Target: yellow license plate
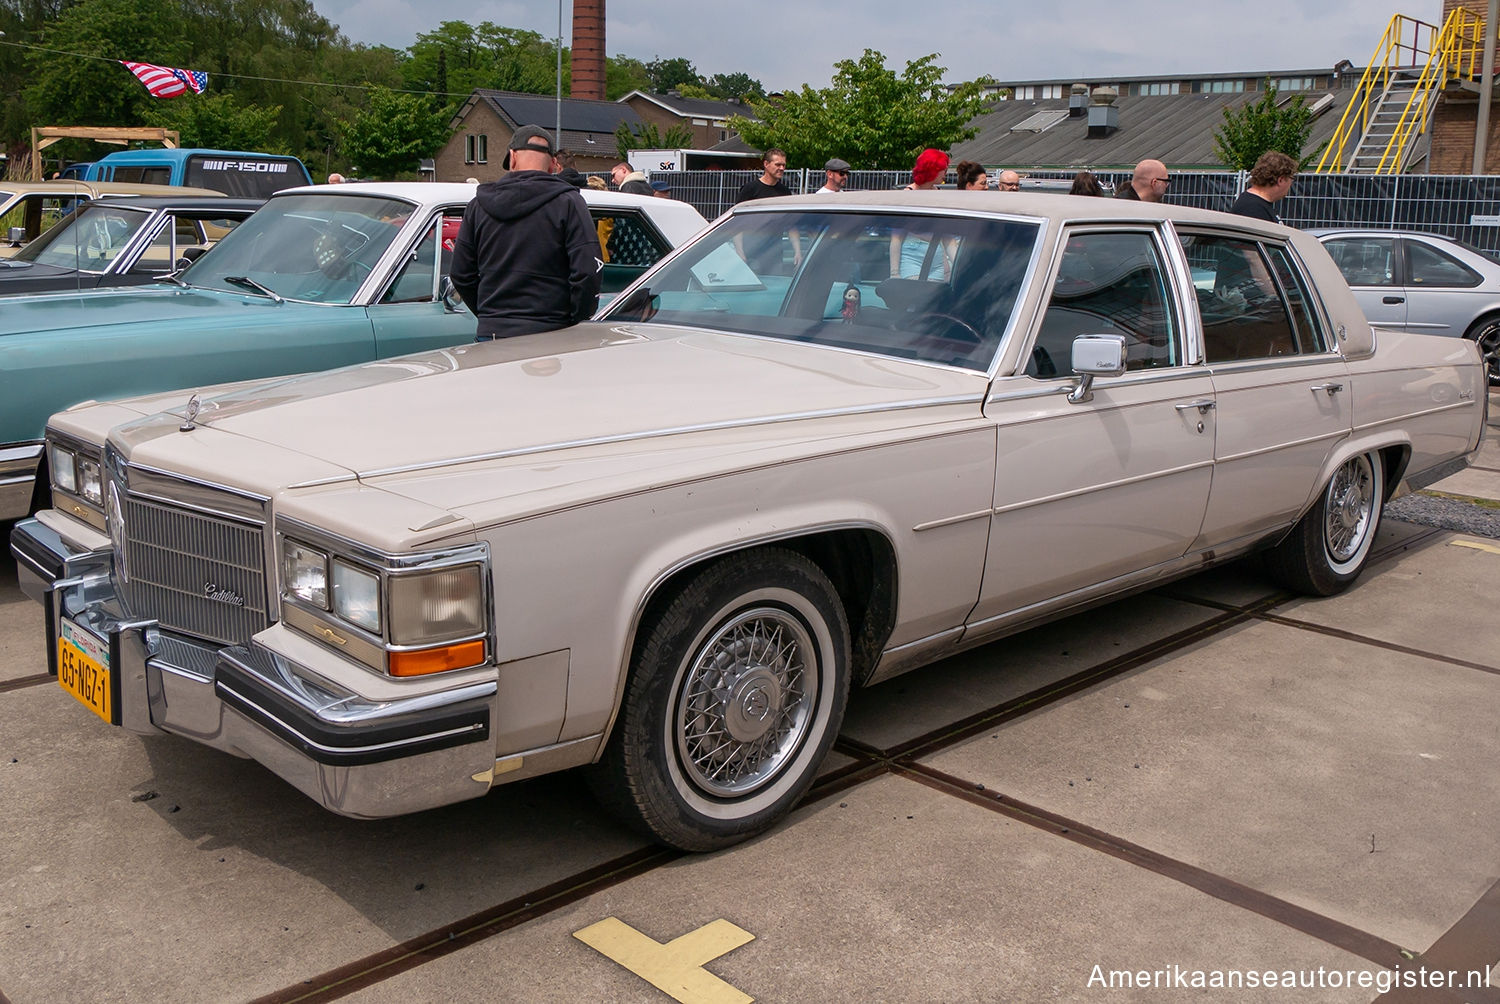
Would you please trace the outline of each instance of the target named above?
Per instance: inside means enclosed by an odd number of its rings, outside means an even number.
[[[105,721],[114,724],[113,689],[108,644],[66,618],[62,618],[58,641],[58,678],[60,686]]]

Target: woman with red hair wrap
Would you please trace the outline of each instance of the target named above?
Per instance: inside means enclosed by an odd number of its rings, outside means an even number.
[[[936,281],[945,280],[951,249],[943,244],[932,250],[930,264],[928,260],[931,235],[910,233],[902,229],[892,232],[890,255],[890,273],[893,277],[930,279]],[[931,148],[923,150],[916,159],[912,172],[913,180],[904,190],[932,190],[945,177],[950,158],[945,152]],[[924,275],[924,263],[928,264]]]

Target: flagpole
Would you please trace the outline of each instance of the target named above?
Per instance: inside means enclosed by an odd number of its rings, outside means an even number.
[[[556,46],[556,124],[554,142],[554,148],[560,151],[561,147],[561,131],[562,111],[561,107],[562,95],[562,65],[561,50],[563,23],[563,0],[558,0],[558,28]]]

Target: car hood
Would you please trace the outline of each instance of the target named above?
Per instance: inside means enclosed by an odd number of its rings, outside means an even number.
[[[200,399],[197,427],[281,448],[364,479],[511,458],[779,422],[889,412],[942,402],[961,403],[976,419],[988,381],[983,374],[795,343],[691,329],[599,323],[552,333],[467,345],[241,387]],[[193,450],[178,460],[155,451],[176,452],[190,437],[177,434],[190,391],[114,403],[137,413],[171,411],[132,425],[131,440],[154,440],[151,462],[212,478],[202,451]],[[207,462],[223,476],[236,467],[232,445],[223,444],[223,456]],[[245,485],[270,493],[292,482],[281,477],[279,484]],[[233,482],[241,483],[247,473],[240,467]]]
[[[136,322],[148,322],[158,325],[184,319],[203,321],[206,313],[220,314],[227,310],[286,310],[300,305],[290,303],[278,304],[263,296],[192,287],[188,288],[163,283],[140,287],[58,291],[18,295],[4,301],[5,324],[0,327],[0,336],[48,332]],[[27,270],[27,276],[38,274]]]

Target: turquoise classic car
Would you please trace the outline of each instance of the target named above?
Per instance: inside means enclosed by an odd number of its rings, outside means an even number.
[[[183,271],[149,287],[0,297],[0,520],[23,516],[45,502],[47,477],[36,478],[43,456],[42,434],[48,416],[79,401],[113,399],[146,393],[205,385],[320,370],[460,343],[472,339],[476,321],[455,296],[442,295],[453,236],[474,184],[372,183],[296,188],[279,194]],[[592,214],[600,227],[606,292],[616,291],[705,225],[692,206],[668,200],[585,190]],[[96,469],[69,472],[85,497],[99,488]],[[629,237],[630,255],[609,252]]]

